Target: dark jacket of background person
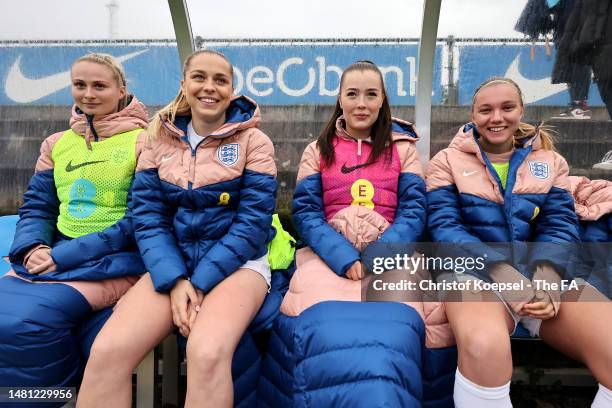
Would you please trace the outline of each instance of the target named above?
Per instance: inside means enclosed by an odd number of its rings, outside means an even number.
[[[546,34],[555,28],[551,16],[551,12],[545,0],[528,0],[528,1],[519,18],[516,23],[515,30],[524,34],[528,37],[534,40]]]
[[[562,35],[557,43],[558,51],[557,60],[562,59],[591,66],[596,79],[600,82],[612,80],[612,70],[608,69],[612,61],[612,3],[608,0],[577,0],[569,16]]]
[[[553,41],[558,49],[551,77],[551,83],[575,83],[590,77],[590,66],[579,59],[574,61],[570,61],[566,52],[559,50],[559,43],[566,33],[567,25],[568,21],[577,2],[576,0],[560,0],[558,4],[551,8],[549,8],[545,0],[529,0],[526,5],[514,28],[518,31],[523,33],[528,37],[534,40],[551,33]]]

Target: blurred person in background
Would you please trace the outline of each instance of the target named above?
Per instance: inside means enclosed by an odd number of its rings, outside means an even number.
[[[551,33],[554,44],[558,48],[558,43],[565,33],[568,20],[577,0],[529,0],[516,25],[515,29],[534,40],[542,37],[546,38],[547,53],[551,53],[547,35]],[[559,119],[591,119],[588,103],[589,90],[592,74],[590,66],[578,61],[571,61],[562,53],[557,52],[551,79],[552,84],[566,83],[570,94],[570,102],[566,109],[554,118]],[[532,58],[535,56],[532,50]]]

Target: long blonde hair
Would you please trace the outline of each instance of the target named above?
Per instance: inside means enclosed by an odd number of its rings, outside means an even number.
[[[543,150],[555,150],[553,135],[554,131],[550,126],[542,125],[536,126],[520,121],[518,129],[514,136],[515,143],[522,139],[534,136],[539,133],[539,134]],[[515,88],[519,96],[521,107],[524,107],[523,94],[520,88],[516,82],[509,78],[503,77],[492,77],[480,84],[475,91],[472,100],[472,111],[474,108],[474,102],[477,95],[481,90],[489,86],[501,84],[509,84]]]
[[[125,87],[125,96],[119,101],[117,111],[123,110],[129,102],[129,95],[127,89],[127,84],[124,69],[121,63],[112,55],[104,53],[90,53],[76,59],[72,65],[73,68],[77,63],[86,61],[87,62],[91,62],[102,65],[110,69],[119,87]]]
[[[147,141],[155,140],[159,137],[163,120],[167,120],[173,123],[177,116],[185,115],[191,113],[191,108],[181,87],[179,90],[175,98],[168,104],[155,113],[155,114],[151,120],[147,129]],[[219,56],[227,62],[230,67],[230,77],[233,77],[233,66],[227,57],[223,54],[217,51],[211,50],[198,50],[188,55],[184,62],[182,70],[182,78],[185,79],[188,67],[191,61],[196,55],[207,54]]]

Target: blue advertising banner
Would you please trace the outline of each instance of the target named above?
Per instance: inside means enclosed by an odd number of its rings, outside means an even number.
[[[414,42],[376,43],[258,43],[254,44],[225,42],[208,46],[225,53],[234,64],[236,93],[248,95],[263,105],[334,104],[342,69],[357,60],[371,60],[379,66],[384,75],[391,105],[414,105],[416,92],[418,44]],[[135,94],[147,105],[163,105],[174,99],[181,76],[177,49],[174,43],[131,42],[113,44],[106,43],[0,44],[0,105],[69,105],[73,102],[70,93],[70,65],[77,57],[92,52],[105,52],[116,56],[125,66],[130,91]],[[483,42],[458,42],[451,50],[445,43],[439,43],[436,49],[436,61],[434,73],[433,104],[442,104],[451,68],[457,85],[460,105],[469,105],[475,88],[484,80],[492,76],[507,76],[512,78],[523,88],[526,103],[544,105],[565,105],[570,101],[566,84],[550,84],[550,78],[555,56],[547,56],[543,45],[536,46],[536,55],[533,62],[530,57],[531,45],[526,43]],[[591,88],[589,102],[592,106],[603,105],[594,84]],[[448,55],[453,52],[454,67],[448,67]]]
[[[74,46],[65,44],[56,46],[12,46],[0,47],[0,78],[2,78],[0,94],[0,104],[8,105],[19,104],[44,105],[69,105],[73,104],[70,89],[70,68],[73,61],[82,55],[93,52],[103,52],[116,56],[125,67],[129,91],[136,94],[140,100],[149,105],[161,105],[170,101],[176,93],[178,84],[181,79],[177,47],[168,45]]]
[[[483,44],[459,44],[459,104],[464,105],[470,105],[475,88],[485,80],[493,76],[504,76],[513,79],[522,89],[525,103],[540,105],[567,105],[570,101],[568,89],[566,84],[551,84],[551,78],[556,52],[553,47],[551,55],[547,55],[545,45],[536,45],[533,61],[531,57],[531,45],[522,43],[497,43]],[[603,105],[596,86],[592,84],[589,94],[589,105],[594,106]]]
[[[357,60],[364,59],[371,60],[379,66],[384,75],[391,104],[410,105],[415,103],[418,45],[413,44],[356,44],[322,45],[318,44],[294,45],[230,45],[213,47],[228,56],[235,66],[235,93],[248,95],[264,105],[333,104],[338,90],[340,74],[345,67]],[[130,91],[136,94],[147,105],[161,105],[171,101],[178,89],[178,84],[181,77],[177,49],[173,45],[114,46],[110,45],[94,46],[20,46],[0,47],[0,76],[3,80],[0,95],[0,104],[11,104],[62,105],[71,104],[69,70],[71,63],[78,57],[90,52],[106,52],[118,57],[124,63]],[[434,87],[434,100],[439,103],[441,96],[441,87]],[[440,72],[437,68],[433,82],[440,85]],[[442,47],[438,47],[438,57]]]
[[[236,69],[235,88],[252,97],[262,104],[284,105],[303,104],[334,104],[338,90],[340,74],[345,67],[358,60],[369,60],[377,64],[383,73],[390,102],[396,105],[411,105],[415,104],[418,45],[414,44],[341,44],[331,45],[308,44],[294,46],[280,45],[214,47],[227,55],[234,62]],[[438,102],[441,98],[441,87],[434,88],[434,97]],[[438,68],[434,74],[434,83],[440,84],[440,71]],[[436,50],[439,58],[441,46]]]

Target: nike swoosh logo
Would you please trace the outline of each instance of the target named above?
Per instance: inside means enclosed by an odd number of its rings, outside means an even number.
[[[45,97],[61,90],[71,85],[70,70],[65,71],[37,79],[27,78],[22,72],[20,66],[22,55],[19,55],[9,70],[5,84],[5,94],[12,100],[18,103],[29,103]],[[146,49],[115,57],[119,62],[123,62],[149,51]]]
[[[94,164],[106,162],[108,160],[95,161],[85,162],[72,166],[71,159],[65,168],[66,172],[71,172],[80,168],[86,166]]]
[[[469,171],[471,172],[463,171],[463,176],[467,176],[466,177],[470,176],[479,172],[479,170],[474,170],[476,171]]]
[[[341,172],[344,174],[347,174],[359,168],[367,166],[369,163],[362,164],[350,167],[346,167],[346,163],[344,163],[341,168]]]
[[[532,103],[549,97],[556,94],[567,90],[567,84],[552,84],[550,76],[540,79],[529,79],[524,77],[520,72],[519,66],[520,64],[520,53],[513,61],[504,76],[513,79],[521,89],[523,93],[523,99],[525,103]]]
[[[161,161],[161,162],[165,162],[172,159],[174,156],[175,155],[165,156],[166,155],[162,156]]]

